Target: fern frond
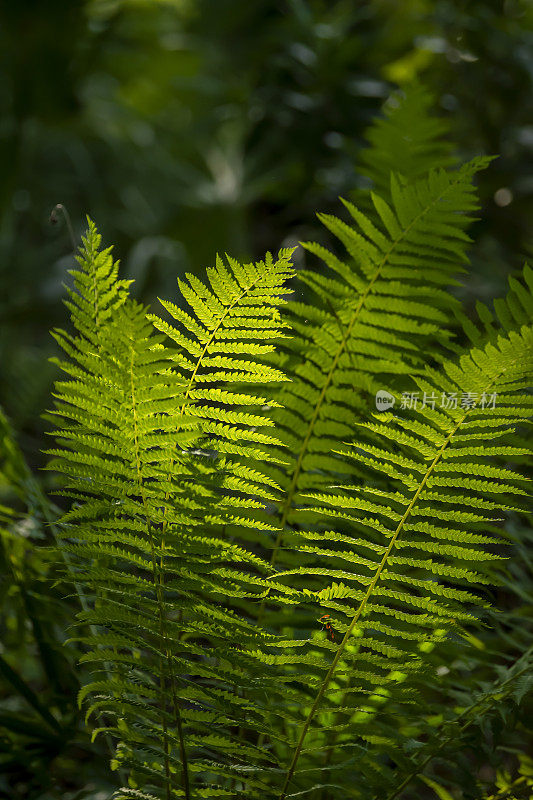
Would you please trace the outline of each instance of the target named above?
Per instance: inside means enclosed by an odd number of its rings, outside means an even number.
[[[273,735],[266,721],[264,692],[277,691],[275,675],[257,645],[275,638],[258,631],[239,611],[239,604],[264,593],[262,577],[270,566],[237,538],[230,542],[217,534],[222,524],[240,532],[270,530],[263,507],[276,493],[276,484],[262,477],[274,437],[261,432],[271,426],[261,412],[270,389],[264,384],[285,376],[261,360],[273,345],[256,346],[256,327],[273,342],[284,330],[278,309],[285,292],[283,283],[290,274],[287,251],[277,260],[243,267],[229,258],[230,270],[219,261],[210,275],[211,290],[192,277],[181,289],[192,305],[192,316],[171,305],[171,315],[183,325],[181,330],[154,318],[162,333],[155,333],[143,307],[120,295],[118,299],[107,285],[114,266],[101,270],[102,254],[95,253],[90,231],[80,262],[82,269],[70,302],[76,334],[57,334],[70,360],[59,362],[68,378],[56,384],[54,418],[58,430],[48,466],[63,475],[63,493],[76,499],[62,519],[63,549],[72,554],[77,578],[94,598],[79,616],[80,631],[75,637],[87,648],[82,660],[95,666],[96,679],[80,693],[80,702],[89,699],[88,715],[97,713],[107,721],[94,733],[107,732],[119,740],[114,764],[128,771],[130,786],[140,785],[144,794],[160,798],[191,797],[196,772],[216,773],[224,785],[198,789],[198,796],[224,797],[250,761],[271,768],[273,757],[237,738],[238,729]],[[105,319],[90,320],[87,311],[95,285],[97,296],[110,298]],[[260,796],[260,777],[247,782],[247,796]]]
[[[390,173],[399,170],[408,183],[417,180],[436,168],[447,169],[456,165],[457,161],[452,154],[452,145],[446,138],[449,132],[449,125],[442,119],[432,113],[436,100],[422,84],[414,83],[401,91],[394,92],[386,103],[384,109],[384,117],[378,118],[364,134],[369,146],[363,148],[359,156],[360,163],[359,172],[370,181],[372,187],[380,196],[387,197],[390,189]]]
[[[307,306],[300,304],[290,307],[296,338],[287,359],[293,381],[283,387],[279,400],[284,409],[274,414],[284,443],[292,454],[286,473],[275,472],[275,477],[286,493],[279,513],[282,532],[295,521],[302,493],[329,481],[331,473],[365,475],[332,454],[339,439],[346,438],[365,413],[377,390],[383,387],[384,376],[407,376],[421,369],[423,343],[435,339],[448,340],[442,329],[447,309],[455,302],[442,290],[464,259],[468,238],[464,230],[476,205],[471,179],[488,161],[477,159],[454,173],[437,171],[409,186],[394,175],[391,180],[391,202],[374,195],[378,224],[350,204],[346,204],[353,220],[352,226],[333,217],[323,217],[325,224],[345,245],[351,260],[344,263],[320,246],[307,243],[306,248],[320,256],[336,277],[330,286],[318,281],[314,273],[302,271],[298,275],[311,286],[317,285],[327,304],[314,324],[309,324]],[[273,563],[278,559],[283,532],[274,544]]]
[[[70,300],[64,302],[71,312],[73,321],[80,335],[92,342],[107,321],[111,319],[115,311],[126,301],[131,280],[118,279],[119,262],[112,259],[112,248],[101,249],[101,238],[92,219],[87,218],[88,230],[82,240],[82,245],[77,259],[80,269],[69,271],[73,278],[74,288],[65,287]]]
[[[486,457],[503,451],[510,455],[528,452],[525,448],[493,444],[513,432],[517,423],[530,417],[532,401],[526,393],[533,369],[533,328],[525,326],[518,333],[512,332],[481,349],[474,348],[457,362],[445,361],[441,371],[427,367],[424,375],[414,379],[422,391],[469,393],[479,398],[495,393],[515,412],[510,419],[503,414],[496,429],[491,425],[492,410],[481,405],[442,409],[420,408],[410,416],[381,415],[385,423],[364,423],[361,429],[380,434],[383,455],[371,461],[376,477],[389,454],[407,448],[409,460],[419,463],[421,470],[413,473],[408,463],[399,466],[393,483],[394,491],[385,492],[372,486],[333,488],[327,493],[309,493],[306,498],[320,517],[341,518],[358,539],[366,537],[382,544],[383,552],[377,551],[373,566],[368,568],[369,553],[366,547],[355,574],[336,571],[336,563],[343,564],[343,554],[328,557],[328,570],[315,570],[311,564],[298,570],[308,587],[329,573],[340,580],[301,594],[304,603],[314,600],[318,607],[329,612],[333,626],[342,636],[293,747],[293,757],[279,798],[285,798],[310,729],[334,680],[350,672],[351,664],[374,666],[367,690],[378,684],[386,690],[407,678],[419,661],[411,646],[406,650],[404,632],[414,634],[421,652],[452,628],[461,628],[476,616],[468,607],[483,601],[472,589],[480,581],[468,564],[478,560],[479,547],[470,540],[465,527],[477,529],[500,519],[506,493],[516,495],[516,476],[501,474],[500,491],[494,492],[486,470]],[[447,544],[471,552],[471,558],[462,559],[460,550],[452,550],[452,562],[442,549],[429,559],[425,544],[444,539]],[[353,460],[365,457],[367,446],[363,437],[353,445]],[[461,438],[465,429],[479,433],[480,444],[472,447]],[[373,625],[375,620],[396,630],[384,639]],[[432,490],[442,475],[451,481],[445,492]],[[397,649],[397,655],[390,649],[382,664],[380,656],[384,645]],[[475,477],[477,483],[465,485],[463,472]],[[350,648],[362,636],[364,643],[351,654]],[[450,471],[449,464],[458,465],[462,471]],[[298,532],[292,533],[292,542],[298,542]]]

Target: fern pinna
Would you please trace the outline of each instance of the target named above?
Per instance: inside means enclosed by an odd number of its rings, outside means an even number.
[[[58,362],[68,379],[57,383],[54,416],[59,429],[50,465],[65,477],[64,494],[74,501],[62,518],[63,547],[75,556],[75,581],[85,584],[93,606],[80,614],[78,638],[87,649],[82,659],[95,665],[95,680],[82,690],[80,701],[89,696],[88,718],[98,712],[101,729],[109,730],[120,739],[113,765],[127,771],[129,779],[118,796],[165,797],[227,796],[222,784],[238,780],[252,757],[259,762],[267,760],[252,745],[235,739],[237,730],[263,731],[265,716],[260,707],[274,677],[253,654],[263,635],[232,606],[252,594],[265,565],[251,550],[218,537],[220,523],[271,529],[253,515],[276,490],[260,472],[273,437],[257,429],[270,424],[260,411],[267,400],[250,391],[257,385],[284,379],[281,373],[259,360],[283,332],[278,307],[283,300],[285,280],[291,275],[288,251],[257,265],[219,264],[209,275],[218,301],[206,305],[209,289],[194,279],[181,288],[195,316],[166,303],[173,317],[184,325],[185,333],[158,322],[178,347],[169,348],[147,320],[145,309],[127,297],[108,250],[99,252],[100,237],[90,222],[69,304],[76,333],[55,332],[70,360]],[[208,795],[193,789],[198,773],[214,775]],[[248,784],[248,796],[256,796],[261,779],[260,775]],[[258,345],[253,338],[260,327],[267,344]],[[213,470],[213,448],[223,454]],[[86,623],[98,629],[96,634],[86,633]],[[235,384],[247,387],[237,394]]]

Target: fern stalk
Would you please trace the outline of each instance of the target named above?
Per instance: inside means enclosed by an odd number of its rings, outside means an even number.
[[[134,435],[134,446],[137,474],[137,482],[145,514],[146,531],[150,542],[153,576],[153,581],[157,599],[159,624],[159,631],[162,642],[166,642],[166,611],[164,599],[163,557],[161,553],[159,569],[157,564],[152,527],[149,520],[149,514],[141,469],[141,459],[139,445],[137,407],[134,374],[134,362],[135,352],[132,346],[130,365],[130,386],[132,405],[132,412]],[[170,651],[166,646],[166,660],[171,682],[171,691],[175,722],[178,732],[183,778],[183,787],[186,800],[190,800],[189,773],[181,717],[177,702]],[[161,690],[161,697],[160,701],[162,714],[161,720],[163,733],[163,748],[165,759],[166,793],[167,800],[171,800],[172,791],[169,756],[170,750],[165,711],[166,684],[164,664],[160,656]],[[164,550],[164,537],[160,545]]]

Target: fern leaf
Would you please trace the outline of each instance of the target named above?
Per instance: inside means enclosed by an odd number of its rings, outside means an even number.
[[[283,387],[280,398],[283,409],[275,414],[283,442],[291,452],[288,470],[272,473],[286,493],[279,512],[280,527],[285,530],[293,512],[303,501],[301,494],[329,480],[332,472],[346,473],[345,465],[331,454],[337,444],[360,419],[377,390],[383,387],[383,375],[411,374],[422,367],[417,350],[429,338],[442,336],[443,313],[451,301],[442,289],[463,259],[468,238],[464,233],[469,214],[476,206],[471,182],[473,175],[487,164],[487,159],[477,159],[454,173],[435,171],[411,185],[393,177],[390,201],[382,199],[375,205],[381,219],[375,223],[348,203],[355,225],[349,225],[330,216],[322,219],[346,247],[354,265],[323,256],[339,275],[334,294],[326,294],[327,306],[316,325],[306,324],[306,306],[290,307],[298,334],[287,356],[288,363],[295,361],[291,382]],[[284,533],[274,543],[272,562],[277,563]],[[366,473],[352,466],[352,475],[356,478]],[[323,250],[311,244],[310,249],[323,255]],[[298,274],[306,282],[309,274],[304,271]]]
[[[354,631],[364,636],[364,650],[358,650],[355,660],[374,663],[376,683],[386,689],[406,673],[407,653],[404,649],[404,631],[414,634],[422,651],[435,633],[435,618],[439,618],[437,638],[453,627],[474,618],[472,609],[465,612],[463,608],[482,602],[481,596],[456,585],[474,586],[481,581],[468,566],[469,561],[479,561],[477,546],[463,526],[485,525],[489,514],[502,508],[502,497],[507,493],[515,494],[517,474],[500,472],[499,491],[493,493],[490,483],[465,483],[461,473],[449,473],[446,462],[452,459],[470,476],[482,475],[483,463],[478,460],[502,451],[517,455],[522,449],[493,446],[493,442],[512,433],[515,419],[526,420],[531,412],[526,392],[533,367],[533,327],[523,327],[519,333],[512,333],[481,349],[475,348],[463,355],[458,363],[443,362],[443,375],[428,367],[426,381],[442,392],[452,384],[456,392],[505,392],[517,414],[512,423],[497,430],[486,424],[488,414],[482,407],[446,409],[446,413],[425,407],[408,419],[387,414],[387,426],[380,426],[384,450],[387,441],[392,455],[397,447],[408,448],[408,457],[421,465],[414,485],[406,486],[400,480],[396,493],[377,491],[367,486],[346,491],[332,489],[329,493],[312,493],[306,497],[320,516],[343,517],[357,536],[362,534],[379,543],[378,530],[382,527],[384,553],[376,552],[376,561],[366,574],[337,573],[334,566],[344,560],[342,551],[334,557],[328,554],[330,568],[324,572],[309,565],[298,570],[315,582],[317,576],[340,576],[350,590],[341,592],[345,600],[341,608],[328,603],[334,584],[306,593],[330,613],[333,627],[344,632],[296,740],[280,798],[285,797],[296,770],[310,728],[320,711],[321,704],[347,658]],[[483,446],[477,448],[464,447],[460,438],[463,426],[468,423],[475,427],[483,437]],[[443,474],[449,479],[454,492],[427,492],[428,481]],[[443,539],[454,549],[437,548],[438,559],[428,558],[426,535]],[[395,618],[396,633],[383,640],[373,625],[374,618],[379,623]],[[425,443],[402,436],[406,420],[420,432],[425,432]],[[404,652],[400,658],[389,653],[386,663],[379,669],[379,655],[384,644]],[[456,511],[457,504],[464,504],[475,510],[475,514]],[[365,441],[357,441],[354,458],[365,449]],[[379,524],[375,526],[363,516],[369,510]],[[366,549],[360,566],[369,562]],[[362,428],[375,429],[375,423],[366,423]],[[455,530],[446,526],[448,520],[455,522]],[[462,567],[460,552],[468,554]],[[377,477],[380,471],[376,461],[373,468]],[[491,558],[486,550],[482,558]],[[416,668],[416,658],[409,663]]]
[[[63,476],[63,494],[76,499],[62,519],[63,549],[73,555],[75,575],[94,599],[79,616],[80,639],[87,648],[82,660],[94,666],[98,678],[80,693],[80,702],[89,701],[88,714],[99,713],[108,722],[99,729],[119,740],[113,765],[128,771],[130,784],[142,785],[141,797],[192,797],[194,776],[211,759],[210,769],[226,780],[226,787],[199,788],[200,796],[225,796],[249,760],[272,763],[261,750],[237,741],[237,729],[266,732],[263,690],[277,688],[272,668],[256,654],[258,644],[274,638],[258,632],[241,613],[241,604],[264,593],[263,575],[271,567],[246,545],[246,538],[271,530],[264,507],[277,493],[275,481],[263,478],[263,467],[276,440],[263,409],[272,388],[265,383],[285,376],[263,360],[284,331],[279,312],[290,271],[289,252],[260,264],[243,266],[228,258],[229,268],[220,261],[209,274],[209,288],[193,276],[181,290],[191,303],[192,315],[169,305],[171,315],[182,324],[181,330],[155,319],[156,333],[143,307],[128,299],[107,251],[98,252],[99,238],[93,226],[85,240],[70,303],[75,334],[60,333],[57,337],[68,357],[59,363],[68,378],[57,383],[55,401],[56,446],[49,451],[49,467]],[[227,697],[237,684],[250,691],[246,703]],[[221,526],[232,527],[242,535],[231,542],[218,535]],[[257,329],[268,344],[256,344]],[[238,636],[239,647],[227,647]],[[212,449],[230,454],[216,457]]]

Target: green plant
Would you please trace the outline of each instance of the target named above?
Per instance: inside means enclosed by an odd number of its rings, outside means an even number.
[[[408,175],[392,174],[386,189],[378,155],[413,116],[401,104],[380,127],[364,163],[376,188],[359,206],[346,202],[350,222],[322,217],[347,254],[310,242],[304,248],[323,262],[319,269],[301,269],[296,277],[317,294],[313,302],[289,299],[293,277],[289,249],[251,265],[219,258],[204,282],[192,275],[180,281],[178,302],[162,301],[165,319],[135,302],[91,221],[83,243],[68,300],[73,330],[54,332],[65,356],[55,361],[64,374],[54,390],[55,447],[47,451],[64,511],[55,525],[68,579],[82,598],[73,639],[83,652],[80,661],[95,673],[79,691],[95,736],[103,732],[117,742],[110,766],[125,776],[116,798],[283,798],[302,795],[322,800],[408,796],[414,783],[428,795],[458,790],[461,764],[454,765],[454,745],[480,728],[480,739],[497,710],[512,728],[508,705],[528,702],[532,668],[530,630],[505,645],[507,614],[498,631],[489,604],[490,585],[506,586],[507,540],[526,541],[520,530],[528,490],[521,469],[529,452],[524,430],[533,402],[528,390],[533,370],[533,280],[528,267],[492,313],[480,305],[478,325],[469,319],[448,289],[467,260],[467,229],[477,205],[472,179],[491,160],[482,158],[450,170],[449,148],[438,143],[439,124],[421,124],[417,150],[405,161]],[[507,774],[517,763],[503,760],[496,792],[527,785],[527,763],[518,778]],[[442,664],[463,654],[479,671],[479,684],[462,668],[442,672]],[[514,721],[518,754],[525,751],[530,730],[520,709]],[[374,401],[380,391],[397,398],[394,411],[376,411]],[[413,107],[425,120],[430,102],[418,87]],[[464,797],[485,797],[492,789],[475,780]],[[408,136],[395,140],[398,160],[413,144]],[[498,664],[496,650],[506,647],[508,664]],[[496,736],[491,753],[501,753]]]

